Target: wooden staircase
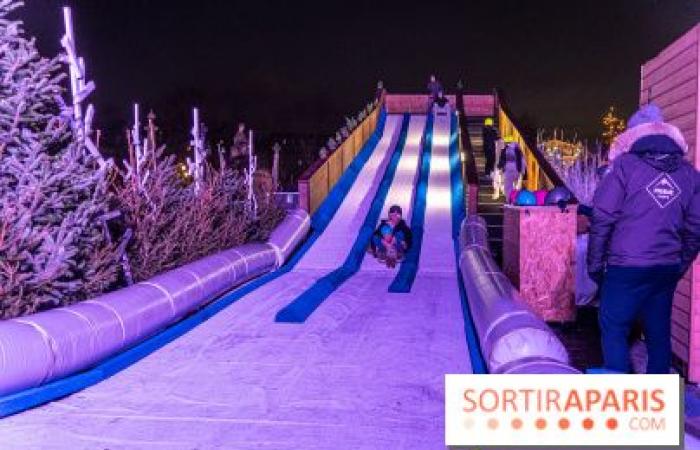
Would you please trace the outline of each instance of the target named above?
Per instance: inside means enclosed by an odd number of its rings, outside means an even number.
[[[467,127],[472,147],[479,176],[478,205],[477,211],[486,221],[488,228],[489,243],[493,257],[498,264],[502,264],[503,240],[503,197],[497,200],[493,200],[492,196],[493,192],[491,180],[485,177],[484,171],[485,165],[485,156],[483,148],[482,132],[483,126],[483,118],[475,117],[469,117],[467,120]]]

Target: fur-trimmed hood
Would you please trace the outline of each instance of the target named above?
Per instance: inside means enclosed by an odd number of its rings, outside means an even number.
[[[643,107],[630,118],[628,129],[624,132],[616,137],[610,148],[608,159],[611,162],[621,155],[630,151],[636,142],[645,137],[654,136],[666,137],[675,143],[683,154],[687,153],[688,146],[680,130],[675,126],[663,121],[663,116],[660,109],[656,105],[650,104]]]

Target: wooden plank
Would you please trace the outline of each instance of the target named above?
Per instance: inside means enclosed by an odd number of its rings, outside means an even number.
[[[672,322],[671,333],[672,337],[682,343],[687,343],[688,347],[689,345],[690,333],[688,329],[678,325]]]
[[[343,157],[343,173],[353,160],[355,155],[354,148],[354,143],[351,139],[347,139],[342,147]]]
[[[643,88],[648,92],[651,86],[651,96],[652,100],[659,96],[661,96],[683,84],[696,79],[698,73],[697,62],[694,62],[676,71],[664,78],[653,83],[644,83]]]
[[[691,294],[691,282],[690,278],[686,276],[682,279],[679,282],[676,289],[676,295],[688,298],[690,298]]]
[[[493,95],[463,95],[463,99],[465,107],[465,113],[469,116],[490,116],[494,115],[495,103],[495,99]]]
[[[652,102],[663,109],[682,101],[697,101],[697,81],[694,79],[690,79],[678,85],[672,89],[664,93],[652,95]]]
[[[675,121],[682,121],[687,115],[691,115],[693,119],[687,124],[691,125],[687,128],[692,129],[693,124],[695,123],[696,103],[694,96],[692,98],[688,98],[662,109],[663,110],[664,118],[667,122],[672,123]]]
[[[672,352],[678,356],[682,361],[687,362],[689,361],[689,349],[688,344],[680,341],[674,338],[671,339]]]
[[[328,158],[328,193],[333,187],[337,181],[340,177],[342,173],[342,151],[336,151]]]
[[[425,113],[427,109],[429,99],[428,95],[418,94],[388,94],[386,97],[386,102],[387,112],[392,114],[405,113]]]
[[[697,44],[700,27],[700,25],[694,27],[670,45],[663,50],[656,56],[644,64],[644,73],[652,73],[676,55],[688,47]]]
[[[361,131],[358,126],[356,127],[351,134],[350,140],[351,139],[352,140],[353,158],[356,156],[359,151],[359,148],[361,148]]]
[[[672,334],[679,335],[690,335],[690,327],[688,324],[684,324],[677,321],[672,318],[671,321],[671,328]]]
[[[686,313],[677,308],[672,308],[672,320],[676,321],[680,325],[689,329],[690,327],[690,314]]]
[[[696,42],[684,48],[681,52],[677,53],[670,58],[666,59],[664,63],[654,70],[649,70],[649,68],[645,67],[643,78],[643,82],[645,87],[653,86],[659,83],[659,81],[667,78],[677,72],[690,65],[696,65],[698,56],[698,47]]]
[[[677,290],[674,296],[673,305],[674,308],[677,308],[689,314],[692,312],[691,309],[690,294],[679,293]]]
[[[328,164],[324,163],[313,175],[310,180],[310,205],[312,214],[318,208],[328,194]]]
[[[686,114],[686,115],[679,117],[665,119],[670,123],[676,126],[682,131],[693,129],[697,120],[696,114]]]

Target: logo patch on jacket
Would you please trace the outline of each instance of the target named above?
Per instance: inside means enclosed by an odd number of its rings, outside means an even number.
[[[673,179],[666,173],[662,173],[657,177],[647,186],[646,190],[661,208],[665,208],[677,198],[679,197],[682,191]]]

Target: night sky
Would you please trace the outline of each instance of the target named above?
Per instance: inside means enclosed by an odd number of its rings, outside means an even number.
[[[378,79],[392,92],[423,92],[428,74],[435,72],[449,91],[462,76],[470,91],[488,92],[496,86],[503,89],[514,112],[530,123],[546,127],[563,126],[589,136],[599,134],[599,120],[609,105],[617,105],[626,116],[633,111],[638,98],[639,66],[700,20],[700,0],[520,1],[383,2],[378,0],[341,2],[265,1],[84,0],[66,2],[73,6],[79,52],[86,57],[89,77],[97,83],[96,103],[98,126],[110,131],[106,140],[114,142],[130,118],[131,103],[136,100],[159,114],[161,125],[171,133],[187,132],[191,105],[199,105],[214,135],[230,138],[239,119],[265,132],[328,133],[336,130],[346,114],[356,112],[372,95]],[[19,14],[30,33],[37,36],[41,51],[51,55],[58,51],[62,27],[61,2],[53,0],[29,0]]]

